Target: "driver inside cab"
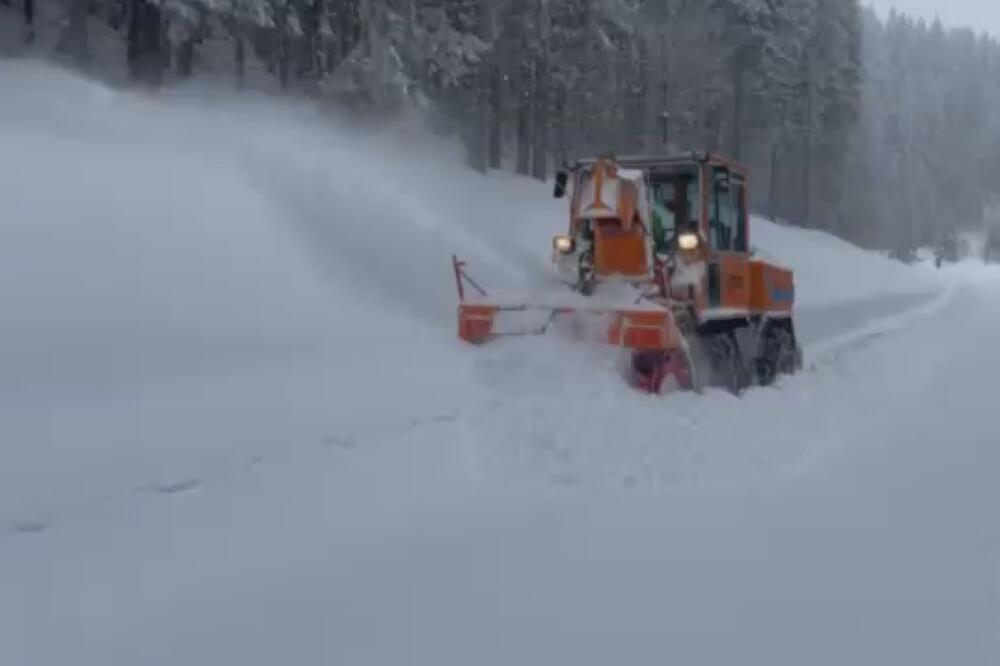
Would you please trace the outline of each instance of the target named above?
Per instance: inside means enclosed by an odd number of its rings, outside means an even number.
[[[675,206],[675,191],[674,184],[669,182],[651,184],[651,210],[654,247],[657,254],[664,254],[669,252],[671,242],[676,231],[677,224]]]

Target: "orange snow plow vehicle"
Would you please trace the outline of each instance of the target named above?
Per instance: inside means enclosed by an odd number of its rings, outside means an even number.
[[[465,342],[483,343],[503,336],[541,334],[557,329],[575,338],[616,346],[629,353],[628,378],[634,386],[653,393],[718,386],[736,393],[753,384],[769,385],[780,375],[793,373],[801,367],[802,357],[793,322],[794,284],[792,271],[755,257],[749,245],[748,174],[743,166],[714,154],[689,153],[670,157],[599,158],[580,160],[556,176],[555,197],[569,199],[569,224],[566,234],[553,238],[552,259],[556,276],[565,286],[565,296],[540,304],[496,301],[468,275],[464,261],[452,258],[459,297],[458,334]]]

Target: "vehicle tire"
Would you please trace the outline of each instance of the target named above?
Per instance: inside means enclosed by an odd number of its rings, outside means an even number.
[[[776,353],[775,364],[777,373],[790,375],[795,373],[798,368],[797,353],[793,336],[787,328],[782,327],[774,330]]]
[[[712,336],[707,345],[711,371],[711,384],[738,396],[741,392],[745,385],[745,374],[742,364],[741,357],[735,336],[731,333],[720,333]]]
[[[793,337],[786,327],[772,326],[767,331],[762,347],[761,354],[755,361],[756,378],[759,385],[764,386],[772,386],[781,374],[793,374],[797,369],[797,356]]]
[[[761,344],[760,353],[754,362],[757,382],[761,386],[770,386],[774,384],[779,374],[778,365],[781,354],[781,341],[776,328],[772,326],[768,326]]]

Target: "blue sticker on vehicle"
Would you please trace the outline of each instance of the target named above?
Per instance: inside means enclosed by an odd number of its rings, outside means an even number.
[[[794,300],[794,287],[788,290],[784,290],[776,287],[772,287],[771,292],[771,299],[776,302],[783,303],[792,303]]]

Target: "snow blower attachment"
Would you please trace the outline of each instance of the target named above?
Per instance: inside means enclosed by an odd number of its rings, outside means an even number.
[[[481,344],[503,337],[542,335],[552,332],[575,341],[605,344],[631,352],[634,367],[633,380],[636,386],[650,392],[658,393],[666,387],[695,388],[694,379],[687,344],[671,310],[655,303],[644,304],[634,303],[627,307],[570,306],[496,302],[466,271],[466,264],[453,255],[453,265],[459,297],[458,324],[459,337],[468,343]],[[475,293],[467,295],[467,287]]]
[[[465,263],[452,257],[460,303],[458,315],[459,338],[471,343],[482,343],[504,336],[542,335],[554,329],[573,338],[615,346],[630,352],[628,378],[634,386],[655,393],[678,389],[699,390],[708,383],[737,393],[754,382],[765,385],[801,367],[802,355],[797,343],[792,318],[794,283],[791,271],[753,257],[749,247],[747,172],[742,166],[712,154],[691,153],[675,157],[599,158],[579,161],[556,177],[555,197],[570,196],[568,233],[553,238],[552,259],[556,273],[576,300],[569,304],[496,303],[467,273]]]

